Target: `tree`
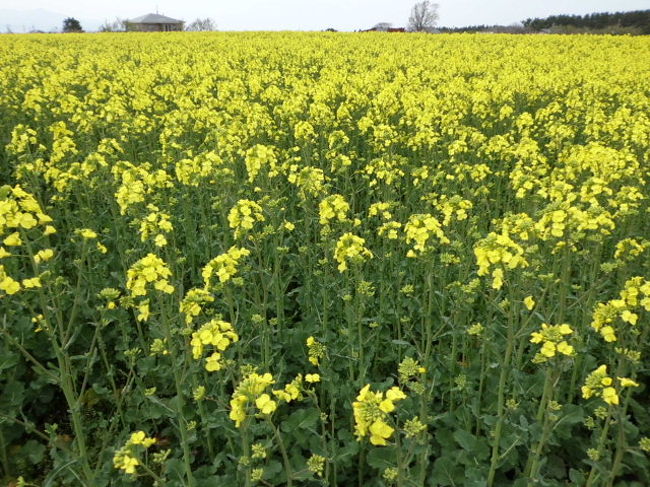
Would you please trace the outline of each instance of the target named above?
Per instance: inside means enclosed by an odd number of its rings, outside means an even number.
[[[382,32],[385,32],[392,28],[392,23],[386,22],[379,22],[373,26],[371,30]]]
[[[106,20],[100,28],[100,32],[121,32],[126,31],[126,20],[117,17],[113,22]]]
[[[66,33],[83,32],[80,22],[76,18],[68,17],[63,22],[63,32]]]
[[[192,22],[188,24],[185,28],[186,31],[215,31],[217,27],[213,19],[207,17],[204,19],[198,18]]]
[[[438,11],[439,5],[426,0],[424,0],[415,4],[412,9],[408,25],[408,30],[418,32],[429,32],[433,31],[439,18]]]

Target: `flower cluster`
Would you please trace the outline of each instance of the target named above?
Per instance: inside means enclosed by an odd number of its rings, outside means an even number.
[[[0,290],[4,291],[6,294],[11,295],[16,293],[20,291],[21,287],[20,283],[7,274],[3,265],[0,265]]]
[[[123,447],[116,452],[113,458],[113,463],[115,468],[124,471],[124,473],[132,475],[136,473],[136,467],[141,464],[139,457],[140,454],[145,450],[156,443],[156,440],[147,436],[145,432],[141,431],[133,433]]]
[[[410,390],[416,394],[422,394],[424,391],[424,385],[421,379],[426,372],[426,367],[421,366],[419,362],[411,357],[406,357],[400,363],[398,367],[399,381],[402,386],[406,386]]]
[[[622,262],[630,261],[641,255],[650,248],[650,241],[644,240],[640,241],[640,242],[633,238],[627,238],[620,241],[616,244],[616,249],[614,255],[614,257],[617,261]]]
[[[462,221],[468,219],[468,211],[474,207],[472,202],[457,195],[450,197],[443,195],[436,201],[436,208],[443,214],[442,226],[448,226],[453,221]]]
[[[513,240],[507,233],[503,233],[499,234],[491,232],[488,236],[478,242],[473,250],[476,257],[478,266],[478,276],[491,275],[493,279],[492,284],[493,289],[499,289],[503,286],[504,278],[504,269],[510,269],[523,268],[529,265],[524,255],[524,248]]]
[[[0,187],[0,236],[6,233],[7,231],[23,229],[28,230],[40,225],[45,227],[43,232],[47,235],[55,231],[52,226],[47,225],[53,220],[43,212],[39,204],[33,196],[24,190],[18,184],[15,187],[5,186]]]
[[[370,442],[374,445],[383,446],[387,445],[387,440],[391,437],[395,429],[388,424],[389,414],[395,410],[395,402],[407,398],[402,390],[397,387],[393,387],[386,392],[384,397],[384,392],[372,392],[369,384],[362,388],[353,405],[353,410],[355,422],[355,434],[359,440],[370,435]]]
[[[255,223],[265,221],[261,206],[252,200],[242,199],[237,202],[233,208],[229,211],[228,220],[230,228],[234,229],[235,238],[239,238],[244,235],[249,231],[252,230]]]
[[[146,207],[151,211],[148,215],[141,220],[139,229],[141,241],[145,242],[153,236],[155,246],[160,247],[167,245],[167,240],[165,235],[174,229],[170,220],[170,215],[160,211],[157,206],[151,204]]]
[[[572,357],[575,353],[574,347],[567,342],[565,337],[572,334],[573,330],[568,324],[552,325],[542,323],[540,331],[532,332],[530,342],[537,344],[543,344],[540,350],[532,360],[536,363],[543,363],[559,354]]]
[[[202,271],[202,276],[205,284],[205,288],[208,289],[213,286],[212,279],[215,274],[218,278],[220,283],[224,283],[228,281],[237,274],[239,262],[242,258],[249,255],[250,251],[244,248],[232,246],[227,252],[219,255],[206,264]]]
[[[185,314],[185,323],[189,325],[193,322],[196,317],[201,313],[203,305],[214,301],[214,297],[206,289],[194,288],[187,292],[180,305],[180,312]]]
[[[163,260],[150,252],[147,256],[137,261],[127,272],[127,281],[126,286],[133,297],[143,296],[147,296],[147,287],[152,284],[155,289],[171,295],[175,288],[170,283],[168,279],[172,273]]]
[[[345,221],[350,208],[344,197],[339,194],[335,194],[327,197],[320,202],[319,206],[320,224],[323,225],[328,225],[333,220],[337,220],[341,222]]]
[[[210,181],[216,176],[221,175],[223,176],[232,173],[232,169],[222,167],[223,163],[222,159],[213,151],[208,151],[200,153],[191,159],[182,159],[175,164],[175,171],[177,180],[182,184],[197,187],[206,181]]]
[[[249,415],[249,408],[254,404],[258,412],[264,415],[268,415],[274,412],[277,407],[277,403],[264,391],[275,381],[270,373],[266,373],[261,375],[254,372],[247,375],[239,384],[233,393],[230,403],[231,410],[229,414],[230,419],[234,421],[237,428],[239,428]]]
[[[368,211],[368,216],[380,216],[384,220],[389,220],[392,218],[392,214],[390,210],[396,205],[392,202],[377,202],[379,203],[374,203],[369,206]]]
[[[142,258],[129,268],[127,272],[127,281],[126,286],[130,293],[129,298],[125,301],[125,305],[134,307],[138,309],[137,321],[148,321],[150,314],[150,299],[141,299],[136,302],[132,298],[142,298],[146,297],[149,291],[148,287],[152,284],[154,289],[167,294],[173,293],[174,289],[168,279],[172,273],[163,260],[153,254],[149,253],[146,257]]]
[[[322,193],[325,180],[325,176],[322,169],[311,166],[300,167],[297,165],[291,165],[289,174],[286,179],[291,183],[296,185],[299,189],[299,195],[303,200],[310,196],[317,196]]]
[[[41,150],[45,150],[45,147],[38,143],[37,132],[31,128],[22,124],[17,124],[12,130],[10,143],[6,147],[7,151],[15,155],[19,155],[30,152],[30,149],[37,148],[37,147]]]
[[[384,156],[372,159],[363,169],[363,173],[365,178],[369,179],[369,187],[377,186],[381,182],[390,185],[394,185],[397,181],[403,177],[405,173],[402,169],[408,161],[404,157],[396,155],[384,155]],[[381,135],[386,137],[385,141],[390,143],[394,142],[395,133],[391,131]],[[378,127],[375,127],[375,136],[379,135]]]
[[[420,420],[418,416],[415,416],[405,422],[403,427],[405,434],[406,438],[412,438],[417,436],[427,430],[427,426]]]
[[[231,409],[230,417],[235,423],[236,427],[240,427],[242,423],[251,413],[251,409],[254,404],[256,414],[271,415],[277,408],[279,402],[291,403],[293,401],[301,401],[304,397],[304,393],[312,391],[308,386],[321,381],[319,374],[299,374],[281,389],[273,389],[270,394],[265,391],[268,387],[276,382],[269,372],[262,375],[253,372],[246,375],[237,387],[230,402]]]
[[[615,227],[613,216],[610,212],[599,206],[589,206],[585,208],[565,205],[565,208],[555,209],[557,205],[551,204],[549,209],[535,224],[535,229],[538,236],[543,240],[562,239],[570,241],[578,241],[586,237],[588,233],[598,233],[609,236]]]
[[[535,227],[537,231],[542,239],[548,239],[551,237],[562,238],[564,235],[567,224],[568,213],[563,209],[557,209],[545,213],[540,220],[536,223]]]
[[[326,354],[326,346],[319,342],[312,336],[307,338],[306,343],[308,350],[308,358],[311,364],[315,366],[319,366],[321,360]]]
[[[98,237],[97,233],[93,230],[89,228],[82,228],[77,230],[74,232],[85,240],[93,240],[97,238]]]
[[[393,221],[389,221],[384,223],[378,228],[377,232],[379,236],[384,237],[390,240],[395,240],[399,238],[399,232],[402,226],[401,222]]]
[[[525,299],[524,297],[523,303],[527,310],[530,311],[535,307],[535,301],[533,297],[533,296],[528,295]]]
[[[246,151],[245,163],[248,174],[248,181],[253,182],[257,175],[264,166],[268,166],[270,170],[269,174],[271,177],[275,173],[277,158],[273,147],[258,144]]]
[[[600,365],[597,369],[590,373],[586,379],[584,384],[581,389],[583,398],[588,399],[594,396],[598,396],[606,403],[612,405],[619,405],[619,397],[617,389],[615,386],[614,379],[607,374],[607,365]],[[618,376],[617,380],[619,387],[639,387],[638,383],[631,379]]]
[[[316,135],[312,124],[306,121],[298,121],[294,127],[294,136],[296,140],[305,143],[312,142]]]
[[[21,234],[26,235],[27,231],[39,227],[41,236],[46,236],[56,232],[55,228],[51,225],[52,219],[44,213],[35,198],[18,185],[14,187],[6,186],[0,187],[0,246],[0,259],[4,259],[12,256],[12,247],[21,247],[24,243]],[[15,294],[23,288],[27,289],[41,286],[40,276],[23,279],[22,282],[10,276],[6,267],[0,263],[0,290],[9,295]],[[53,249],[45,249],[37,252],[34,257],[35,264],[39,264],[52,258],[54,254]]]
[[[34,255],[33,259],[36,264],[39,264],[50,261],[54,256],[54,250],[50,249],[44,249],[39,251]]]
[[[116,179],[122,181],[115,194],[115,198],[120,208],[120,214],[124,215],[134,206],[145,201],[147,195],[161,188],[168,188],[174,186],[170,177],[163,169],[153,170],[150,171],[150,164],[145,164],[137,167],[127,162],[124,166],[115,166],[112,170]]]
[[[435,217],[429,214],[413,214],[404,227],[407,245],[413,243],[413,248],[407,252],[407,257],[415,257],[425,253],[433,247],[433,237],[437,238],[438,241],[443,244],[449,244],[450,240],[445,236],[440,223]]]
[[[192,338],[190,342],[193,358],[198,361],[203,355],[206,346],[212,346],[215,350],[206,360],[205,369],[210,372],[219,370],[223,367],[222,358],[222,353],[233,343],[238,341],[239,337],[231,324],[220,320],[214,319],[203,325],[198,331],[192,333]]]
[[[307,461],[307,467],[309,471],[315,474],[320,477],[323,477],[324,469],[326,461],[326,458],[320,455],[316,454],[312,454],[310,458]]]
[[[407,357],[401,361],[398,367],[398,371],[401,382],[407,382],[412,378],[420,375],[426,373],[426,368],[421,366],[418,361],[411,357]]]
[[[374,256],[371,251],[364,247],[365,239],[348,232],[341,236],[337,242],[334,254],[335,259],[339,264],[337,269],[341,272],[348,270],[348,263],[359,263]]]
[[[303,378],[302,374],[298,374],[291,382],[285,385],[284,389],[273,390],[272,392],[275,397],[279,400],[284,402],[289,403],[295,400],[300,400],[304,397],[302,396],[303,388]],[[310,376],[318,376],[318,374],[310,374]]]
[[[617,331],[621,333],[624,329],[620,323],[624,322],[634,327],[637,323],[640,315],[643,311],[650,312],[650,281],[646,280],[639,276],[630,279],[624,284],[624,288],[620,293],[620,298],[611,300],[605,303],[598,303],[594,311],[591,325],[594,330],[598,331],[606,342],[613,342],[617,340]]]

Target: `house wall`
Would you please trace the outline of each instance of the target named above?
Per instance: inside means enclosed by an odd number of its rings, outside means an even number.
[[[133,31],[148,32],[173,31],[182,31],[182,24],[164,24],[136,23],[133,24],[129,24],[129,30]]]

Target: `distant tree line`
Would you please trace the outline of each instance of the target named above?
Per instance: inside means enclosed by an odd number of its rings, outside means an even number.
[[[532,32],[532,30],[520,24],[507,25],[509,26],[501,25],[481,25],[458,27],[443,27],[437,28],[441,33],[476,32],[510,33],[511,34],[528,33]]]
[[[595,13],[584,15],[557,15],[541,18],[527,19],[521,23],[507,26],[501,25],[482,25],[459,27],[440,27],[439,32],[486,32],[509,33],[530,33],[539,32],[562,33],[590,33],[633,34],[637,35],[650,34],[650,10],[608,13]]]
[[[636,29],[642,34],[650,34],[650,10],[643,10],[639,11],[608,13],[595,13],[584,15],[555,15],[540,19],[541,18],[528,19],[523,22],[524,26],[529,28],[533,31],[539,31],[556,27],[570,27],[597,31],[617,27]]]

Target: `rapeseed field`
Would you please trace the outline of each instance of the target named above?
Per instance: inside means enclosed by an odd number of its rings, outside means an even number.
[[[285,33],[6,35],[0,39],[0,480],[10,486],[509,486],[650,486],[650,342],[650,39],[642,37]]]

